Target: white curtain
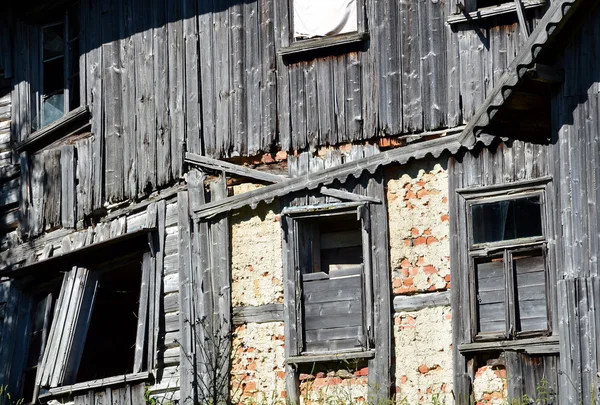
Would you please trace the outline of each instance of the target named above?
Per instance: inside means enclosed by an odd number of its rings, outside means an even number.
[[[294,12],[294,18],[293,22],[294,32],[294,38],[300,39],[334,35],[357,31],[357,7],[356,0],[293,0]]]

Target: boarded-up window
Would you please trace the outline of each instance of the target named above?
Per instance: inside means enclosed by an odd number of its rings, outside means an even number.
[[[297,217],[287,217],[285,222],[290,224],[286,229],[287,237],[294,247],[294,263],[289,263],[294,270],[294,294],[285,297],[295,309],[292,321],[296,330],[294,337],[297,343],[297,355],[303,355],[331,353],[342,351],[353,352],[364,351],[372,347],[372,301],[370,264],[370,253],[366,248],[370,243],[368,214],[369,210],[366,206],[353,204],[350,208],[326,209],[321,213],[310,212]]]
[[[323,217],[301,222],[299,226],[300,240],[309,245],[302,249],[305,253],[301,259],[302,297],[304,320],[304,352],[317,352],[361,348],[364,344],[363,311],[363,262],[361,228],[356,214],[328,217]]]
[[[293,17],[294,39],[302,39],[329,36],[353,32],[358,31],[357,14],[357,0],[293,0]]]
[[[502,339],[531,336],[550,332],[548,291],[548,275],[546,261],[546,251],[543,224],[543,193],[533,193],[521,196],[476,200],[470,203],[470,254],[472,258],[471,285],[471,303],[474,339]]]

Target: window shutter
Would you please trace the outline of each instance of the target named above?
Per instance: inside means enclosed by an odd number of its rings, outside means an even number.
[[[63,384],[70,384],[74,382],[81,357],[82,351],[90,320],[98,281],[98,274],[83,268],[74,267],[71,271],[65,275],[58,300],[48,340],[41,363],[36,376],[36,385],[44,387],[56,387]]]
[[[515,297],[517,332],[543,331],[548,329],[547,316],[546,281],[545,260],[541,250],[519,254],[514,252],[512,258],[515,275]]]
[[[481,333],[505,334],[506,330],[506,312],[505,275],[504,260],[499,257],[494,259],[476,262],[475,274],[476,290],[476,308],[478,324],[477,331]]]
[[[305,349],[308,352],[314,352],[331,351],[363,347],[363,334],[362,265],[341,265],[330,270],[329,274],[322,272],[303,275],[302,279],[304,310]]]

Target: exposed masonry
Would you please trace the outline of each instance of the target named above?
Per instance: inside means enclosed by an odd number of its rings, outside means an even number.
[[[395,294],[403,295],[447,290],[450,286],[449,253],[448,179],[446,170],[436,161],[414,165],[408,173],[405,166],[386,169],[386,179],[390,242],[391,276]],[[395,368],[396,399],[408,403],[452,403],[452,354],[451,313],[448,305],[394,314]],[[279,217],[280,207],[275,203],[260,206],[255,210],[244,209],[232,215],[232,296],[234,306],[255,306],[283,302],[281,232]],[[263,324],[246,324],[237,328],[232,373],[233,392],[240,403],[267,398],[283,401],[285,397],[284,378],[283,325],[278,322]],[[322,368],[300,370],[301,395],[303,404],[316,404],[333,397],[356,403],[368,401],[367,364],[326,364]],[[250,183],[234,186],[234,195],[259,187]]]
[[[475,405],[498,405],[505,404],[508,396],[507,389],[507,374],[504,366],[495,367],[490,365],[485,365],[478,368],[476,372],[473,384],[473,394],[476,402]]]
[[[282,237],[281,226],[279,222],[279,209],[275,203],[268,206],[259,206],[256,210],[244,209],[232,215],[231,222],[231,241],[232,251],[231,255],[232,277],[232,306],[256,306],[274,303],[283,303]],[[243,184],[234,187],[234,194],[242,193],[259,187],[251,184]]]
[[[429,168],[426,161],[423,165],[416,165],[412,167],[421,167],[415,175],[406,174],[406,167],[391,168],[386,171],[391,265],[393,294],[400,294],[444,290],[450,287],[449,215],[448,208],[448,176],[446,171],[440,164],[432,163]]]
[[[434,403],[447,404],[453,403],[452,386],[453,377],[452,362],[451,312],[449,307],[428,308],[413,312],[404,312],[396,314],[394,320],[395,358],[396,398],[400,403],[413,404],[423,403],[428,404]]]
[[[264,324],[253,323],[239,326],[234,330],[235,336],[233,343],[233,349],[231,375],[231,393],[234,403],[249,403],[253,401],[260,403],[283,404],[285,399],[284,344],[284,335],[283,322],[272,322]]]

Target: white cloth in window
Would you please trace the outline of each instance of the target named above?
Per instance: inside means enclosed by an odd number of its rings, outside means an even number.
[[[357,31],[358,27],[357,22],[357,7],[356,0],[293,0],[294,18],[293,22],[294,30],[294,38],[300,39],[334,35]]]

